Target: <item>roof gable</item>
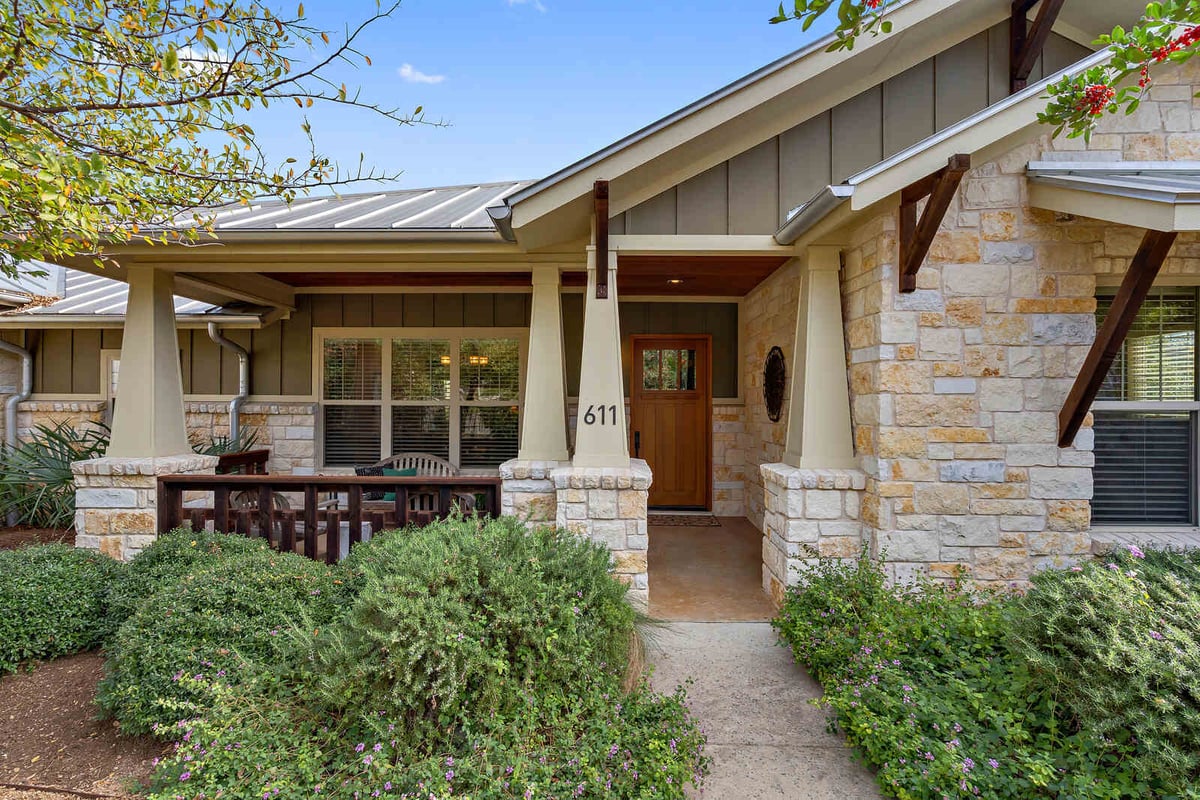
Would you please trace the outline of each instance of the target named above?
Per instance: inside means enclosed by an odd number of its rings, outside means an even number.
[[[828,38],[780,60],[511,196],[503,209],[492,211],[526,248],[535,249],[559,241],[586,236],[592,183],[601,179],[610,181],[610,208],[617,216],[684,182],[854,98],[1008,19],[1012,4],[1003,0],[910,0],[895,6],[889,14],[896,28],[891,35],[863,38],[853,52],[827,52]],[[1088,39],[1095,31],[1080,31],[1078,24],[1089,25],[1088,0],[1073,0],[1063,29],[1076,39]],[[1127,14],[1139,6],[1137,0],[1102,0],[1112,14]]]

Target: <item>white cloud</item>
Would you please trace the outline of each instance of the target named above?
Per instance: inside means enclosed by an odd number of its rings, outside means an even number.
[[[507,0],[509,6],[529,5],[541,13],[545,13],[547,10],[546,6],[539,0]]]
[[[437,84],[441,83],[446,79],[446,75],[435,75],[427,74],[416,69],[411,64],[405,63],[398,70],[398,75],[407,82],[421,84]]]

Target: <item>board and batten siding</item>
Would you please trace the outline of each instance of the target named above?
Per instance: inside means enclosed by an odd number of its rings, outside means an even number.
[[[251,394],[257,397],[308,397],[312,395],[313,327],[382,328],[418,327],[475,328],[529,327],[530,297],[527,293],[468,293],[410,294],[384,293],[380,294],[297,295],[297,308],[290,317],[260,330],[226,329],[225,336],[251,353]],[[2,332],[6,340],[32,348],[35,360],[34,393],[41,395],[101,395],[102,350],[120,350],[122,339],[121,328],[99,329],[50,329]],[[214,343],[203,328],[178,330],[183,390],[188,397],[231,396],[237,392],[238,373],[237,356]]]
[[[673,334],[684,335],[707,334],[712,337],[713,398],[731,399],[739,397],[738,374],[739,354],[738,321],[739,304],[735,303],[705,302],[619,302],[619,317],[625,390],[628,397],[631,361],[631,336],[645,334]],[[568,396],[578,397],[581,370],[583,327],[583,294],[562,295],[563,332]]]
[[[1009,25],[1006,21],[947,50],[805,122],[612,218],[612,233],[672,235],[774,234],[786,220],[788,213],[811,198],[824,186],[841,183],[856,173],[1009,96]],[[1030,77],[1031,84],[1086,57],[1092,50],[1052,33]]]

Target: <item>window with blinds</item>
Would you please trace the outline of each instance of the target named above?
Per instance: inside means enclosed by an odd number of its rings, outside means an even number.
[[[1196,380],[1196,337],[1200,322],[1200,306],[1195,289],[1163,289],[1152,292],[1143,305],[1102,386],[1093,409],[1095,421],[1095,450],[1093,522],[1100,525],[1191,525],[1196,523],[1196,430],[1200,401]],[[1112,297],[1100,297],[1097,311],[1100,324],[1111,307]]]
[[[512,335],[483,338],[440,335],[434,339],[397,333],[376,338],[325,338],[321,345],[324,460],[326,466],[366,466],[399,452],[425,452],[445,458],[465,469],[493,469],[518,455],[523,340]]]

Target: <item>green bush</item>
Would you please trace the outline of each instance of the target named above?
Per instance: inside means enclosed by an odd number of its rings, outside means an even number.
[[[97,691],[97,702],[103,712],[119,722],[123,732],[134,734],[153,732],[170,737],[172,724],[200,714],[212,700],[201,688],[203,676],[212,676],[232,685],[279,659],[286,649],[287,631],[295,624],[320,626],[332,619],[337,605],[337,573],[331,568],[296,555],[263,551],[215,559],[169,584],[143,602],[129,619],[123,622],[111,640],[103,678]]]
[[[825,688],[825,698],[836,723],[867,762],[877,768],[877,777],[885,792],[898,798],[1070,798],[1079,799],[1177,797],[1165,784],[1135,767],[1136,750],[1129,742],[1109,739],[1073,724],[1057,696],[1036,682],[1025,659],[1010,647],[1008,633],[1024,614],[1010,597],[974,593],[933,583],[889,590],[881,565],[864,559],[851,565],[824,560],[805,575],[805,584],[791,589],[775,625],[799,661],[809,664]]]
[[[1013,629],[1015,647],[1029,664],[1040,690],[1058,697],[1072,713],[1073,723],[1099,737],[1136,744],[1134,763],[1137,771],[1179,791],[1200,781],[1200,553],[1141,552],[1136,546],[1073,572],[1047,572],[1034,578],[1035,589],[1018,602]]]
[[[174,798],[185,784],[188,796],[311,798],[316,793],[341,798],[378,796],[504,798],[683,798],[686,784],[701,779],[708,765],[701,753],[704,738],[684,705],[683,691],[665,697],[640,686],[627,693],[622,687],[634,618],[622,585],[608,573],[611,556],[604,548],[556,531],[527,532],[516,520],[452,520],[420,530],[389,533],[355,549],[345,565],[357,597],[346,614],[317,636],[295,631],[288,664],[274,672],[257,671],[247,684],[231,687],[206,675],[181,679],[213,700],[210,712],[184,726],[180,749],[158,768],[154,798]]]
[[[10,672],[26,661],[52,658],[89,649],[99,645],[111,630],[112,622],[106,611],[105,594],[109,585],[117,580],[121,570],[120,563],[100,554],[59,544],[49,544],[0,552],[0,674]]]
[[[531,685],[568,692],[576,680],[588,680],[596,668],[623,676],[635,614],[624,598],[625,588],[609,575],[610,553],[603,547],[567,533],[544,528],[531,533],[512,517],[476,524],[469,520],[443,522],[418,530],[385,535],[356,550],[346,567],[357,575],[358,598],[342,624],[332,627],[311,654],[318,678],[313,687],[315,701],[330,709],[362,715],[380,714],[403,721],[406,733],[429,748],[447,744],[471,715],[506,714],[522,702],[522,695]]]
[[[71,463],[103,456],[108,446],[108,429],[101,425],[90,425],[78,430],[66,421],[53,426],[37,425],[27,440],[0,452],[0,508],[17,513],[19,522],[34,527],[64,529],[74,525],[75,509],[75,486]]]
[[[188,529],[179,529],[158,537],[154,543],[128,562],[121,578],[111,584],[107,594],[107,605],[115,626],[132,616],[142,602],[195,570],[226,556],[268,552],[266,540],[203,531],[195,532]]]

